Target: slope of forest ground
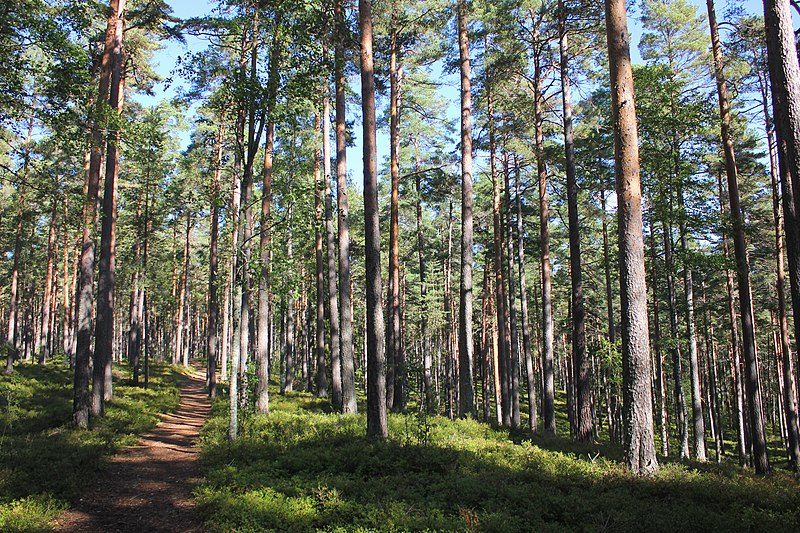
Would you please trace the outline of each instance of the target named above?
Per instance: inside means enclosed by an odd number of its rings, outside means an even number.
[[[139,436],[153,428],[160,419],[159,414],[171,411],[178,405],[180,385],[185,371],[177,367],[152,365],[148,389],[133,386],[127,367],[115,367],[115,398],[106,405],[106,415],[98,420],[90,431],[72,429],[72,370],[59,361],[45,365],[19,364],[11,376],[0,376],[0,531],[43,531],[52,529],[50,522],[80,496],[90,485],[96,474],[101,471],[107,456],[128,445],[135,443]]]
[[[285,396],[271,395],[270,415],[244,416],[236,443],[227,441],[227,401],[221,397],[203,434],[202,445],[206,483],[197,490],[198,506],[211,531],[422,531],[673,531],[690,529],[701,531],[800,531],[800,485],[785,471],[760,479],[730,463],[698,465],[666,464],[653,479],[633,475],[618,462],[621,451],[610,445],[581,446],[560,437],[544,438],[523,433],[513,435],[478,422],[412,414],[389,416],[389,441],[375,442],[364,437],[365,415],[330,415],[328,402],[297,391]]]

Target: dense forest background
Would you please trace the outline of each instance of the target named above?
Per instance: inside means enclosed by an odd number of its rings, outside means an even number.
[[[636,100],[624,99],[626,54],[614,44],[625,15],[624,2],[567,0],[431,1],[224,1],[213,4],[208,15],[179,20],[164,1],[22,0],[0,11],[0,335],[7,374],[20,362],[62,361],[73,370],[74,425],[87,428],[114,396],[113,366],[130,366],[132,383],[147,386],[150,363],[207,360],[209,394],[222,382],[230,398],[228,438],[236,440],[242,418],[269,411],[269,379],[285,394],[299,389],[328,400],[334,412],[367,411],[367,435],[386,438],[386,411],[475,418],[500,427],[622,446],[630,469],[651,474],[663,459],[731,461],[765,474],[773,466],[799,468],[796,344],[800,301],[796,139],[797,55],[789,2],[763,2],[769,16],[740,7],[682,0],[642,0],[630,11],[642,62],[631,66]],[[175,97],[158,99],[165,82],[153,69],[163,45],[191,41],[171,75]],[[347,161],[347,146],[363,148],[363,162]]]

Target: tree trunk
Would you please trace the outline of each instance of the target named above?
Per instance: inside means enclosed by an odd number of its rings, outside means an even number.
[[[359,26],[361,33],[361,85],[363,128],[363,169],[365,236],[366,286],[366,348],[367,370],[367,437],[385,439],[388,435],[386,412],[387,405],[385,339],[382,296],[379,208],[378,207],[375,86],[373,57],[373,28],[371,0],[359,0]],[[399,324],[399,277],[394,288],[398,301],[395,309],[394,292],[390,296],[392,300],[392,319],[397,319],[397,329],[391,338],[398,348],[400,335]],[[396,272],[391,264],[392,276],[399,275],[399,264]],[[395,191],[393,187],[393,201],[397,201]],[[393,119],[396,127],[396,107]],[[399,260],[395,252],[394,261]],[[392,355],[398,356],[399,350]],[[396,98],[396,87],[393,93]]]
[[[554,335],[550,249],[549,216],[548,211],[547,170],[544,157],[543,114],[543,95],[541,89],[541,68],[537,57],[534,76],[535,134],[537,169],[539,193],[540,234],[542,293],[542,327],[543,335],[542,362],[544,386],[542,392],[542,407],[545,431],[552,434],[556,433],[554,366]]]
[[[275,123],[274,110],[277,97],[281,56],[280,39],[279,40],[282,17],[281,11],[275,11],[274,29],[269,58],[269,75],[267,85],[267,97],[265,116],[265,143],[262,182],[262,198],[260,222],[259,257],[260,275],[258,279],[258,309],[257,352],[256,356],[258,377],[256,396],[256,411],[265,414],[269,413],[269,395],[268,391],[269,375],[269,368],[271,288],[271,266],[270,262],[271,252],[271,215],[273,159]]]
[[[630,39],[627,28],[626,4],[624,0],[606,0],[605,6],[610,75],[611,79],[615,146],[615,170],[617,178],[621,301],[622,313],[622,343],[625,440],[624,445],[625,463],[632,471],[642,474],[652,474],[658,467],[655,453],[649,356],[650,351],[645,279],[645,270],[642,230],[641,187],[639,172],[638,137],[629,46]]]
[[[488,126],[489,138],[490,174],[492,179],[493,201],[493,227],[494,237],[493,241],[494,259],[496,315],[496,328],[498,336],[498,348],[497,359],[500,378],[500,408],[502,416],[502,425],[511,426],[511,398],[508,379],[509,371],[509,345],[507,321],[507,306],[505,274],[503,266],[504,262],[501,209],[501,187],[497,170],[496,141],[496,130],[494,122],[493,95],[491,86],[487,86],[486,97],[489,122]]]
[[[207,371],[208,379],[207,383],[208,397],[216,397],[216,377],[218,342],[218,290],[218,245],[221,177],[223,149],[222,145],[224,128],[224,123],[220,120],[218,131],[211,208],[209,255],[208,331],[207,344]]]
[[[352,302],[350,260],[349,214],[347,195],[346,154],[347,141],[346,136],[346,109],[345,94],[347,83],[345,71],[345,41],[347,33],[345,22],[344,9],[342,0],[335,0],[335,11],[337,34],[335,53],[336,119],[337,171],[339,269],[339,287],[340,343],[342,386],[342,413],[357,413],[355,382],[355,364],[353,346]]]
[[[322,229],[323,217],[322,195],[325,187],[322,181],[321,162],[323,155],[322,147],[318,147],[315,156],[314,183],[315,233],[315,253],[316,313],[315,345],[316,353],[316,396],[322,398],[328,398],[328,386],[326,356],[325,321],[325,291],[323,241]],[[318,113],[315,118],[315,131],[319,133],[321,118]],[[326,115],[323,120],[328,120]]]
[[[660,303],[658,295],[658,289],[657,262],[655,228],[651,221],[650,232],[651,266],[651,278],[650,282],[652,287],[653,301],[653,324],[654,346],[656,365],[656,373],[657,395],[659,399],[660,409],[660,427],[661,435],[662,453],[665,457],[669,457],[669,450],[667,398],[666,383],[661,343],[660,308]]]
[[[52,293],[54,281],[54,274],[56,226],[57,209],[58,205],[55,199],[52,199],[51,218],[48,238],[47,255],[47,263],[45,275],[45,280],[44,299],[42,309],[42,324],[39,334],[39,345],[38,362],[41,366],[51,357],[49,340],[52,335],[50,326]]]
[[[528,392],[528,427],[536,433],[538,426],[537,399],[535,383],[536,379],[532,353],[532,344],[529,319],[527,287],[525,269],[524,236],[524,231],[522,213],[522,199],[520,179],[520,170],[515,156],[515,185],[517,220],[517,252],[519,276],[523,346],[523,351],[526,368],[526,373]]]
[[[472,158],[471,90],[467,4],[465,0],[459,0],[457,18],[460,64],[461,98],[461,148],[462,210],[461,263],[458,348],[459,360],[459,417],[474,417],[473,362],[473,352],[474,348],[472,327],[473,309],[472,278],[473,215]]]
[[[520,428],[519,384],[520,372],[519,341],[517,331],[515,285],[514,268],[513,237],[511,219],[511,194],[508,156],[507,153],[504,157],[504,172],[506,195],[506,207],[507,250],[506,259],[508,271],[509,307],[509,322],[511,342],[510,347],[511,348],[509,361],[510,365],[509,379],[511,402],[511,428]]]
[[[386,330],[386,394],[387,408],[397,411],[403,411],[404,398],[403,389],[405,367],[401,363],[403,360],[400,318],[399,223],[399,148],[400,144],[399,133],[400,86],[402,77],[402,66],[398,67],[399,48],[396,9],[396,2],[392,2],[390,37],[390,69],[389,73],[390,83],[390,164],[391,184],[390,207],[389,258],[388,322]]]
[[[89,385],[90,374],[89,365],[91,352],[95,249],[93,230],[96,220],[101,165],[104,153],[103,126],[99,121],[109,103],[108,96],[115,60],[115,51],[117,47],[117,28],[126,0],[110,0],[107,22],[104,51],[102,55],[98,95],[96,102],[96,115],[93,119],[91,130],[91,152],[84,207],[84,218],[83,242],[80,263],[80,275],[76,301],[77,309],[77,332],[76,357],[73,387],[73,423],[79,428],[88,428],[90,404]]]
[[[730,208],[733,223],[735,256],[737,267],[737,276],[741,309],[743,351],[745,362],[745,376],[753,439],[754,464],[757,474],[766,474],[769,470],[763,419],[761,413],[761,394],[759,385],[755,341],[754,321],[750,288],[750,275],[742,214],[739,197],[737,172],[731,128],[731,121],[725,80],[722,68],[722,53],[718,38],[714,38],[713,33],[716,25],[714,20],[711,24],[714,50],[715,75],[718,89],[721,123],[721,132],[728,185]],[[712,0],[707,0],[710,18],[714,18]],[[796,72],[797,62],[793,61]],[[792,45],[794,45],[794,37],[792,33]],[[765,4],[771,0],[765,0]]]
[[[800,197],[800,172],[797,167],[800,162],[800,69],[795,59],[797,55],[792,19],[788,3],[784,0],[764,0],[764,4],[770,79],[772,88],[772,102],[775,113],[775,127],[783,205],[783,213],[785,217],[786,245],[789,267],[790,291],[793,306],[795,340],[800,339]],[[794,456],[794,470],[800,469],[800,459],[797,455],[798,443],[792,445],[790,428],[790,456]],[[792,376],[786,371],[792,367],[791,354],[783,359],[784,379],[791,380]],[[785,400],[787,407],[795,410],[794,417],[787,412],[787,426],[792,426],[791,419],[797,420],[796,403]],[[785,387],[787,393],[793,391],[793,387]]]
[[[115,298],[116,195],[118,173],[120,132],[115,126],[113,117],[107,134],[106,167],[102,205],[101,241],[98,271],[97,310],[95,337],[95,347],[92,383],[92,415],[96,416],[104,414],[105,402],[112,398],[112,376],[111,371],[113,351]],[[116,19],[114,40],[112,47],[112,71],[109,98],[109,107],[119,116],[122,110],[124,96],[123,55],[124,18],[120,16]],[[125,0],[120,0],[118,8],[121,16],[125,10]]]
[[[327,263],[328,298],[327,307],[330,329],[331,369],[331,402],[335,411],[342,411],[342,380],[340,350],[339,309],[337,289],[337,275],[336,271],[337,251],[336,237],[334,233],[331,182],[330,116],[329,101],[329,89],[327,79],[323,93],[323,120],[322,124],[323,150],[323,165],[325,184],[325,220]]]
[[[593,429],[591,398],[591,375],[589,361],[586,351],[585,326],[585,314],[583,293],[578,203],[578,187],[576,173],[569,71],[569,49],[566,22],[567,15],[563,0],[559,0],[559,11],[560,57],[565,148],[565,163],[567,182],[571,288],[572,306],[572,350],[575,396],[575,427],[577,441],[588,441],[592,439]]]
[[[687,263],[689,252],[687,230],[685,221],[686,216],[683,193],[683,187],[679,184],[677,188],[678,201],[681,214],[680,232],[681,250],[684,256],[684,290],[686,306],[686,314],[687,334],[689,342],[689,354],[691,389],[692,411],[695,459],[700,462],[705,462],[707,458],[705,435],[705,428],[702,404],[702,394],[700,382],[700,366],[698,360],[698,351],[694,304],[693,276],[690,264]]]
[[[426,265],[425,246],[423,230],[421,178],[419,154],[416,154],[415,161],[416,211],[416,220],[417,242],[419,262],[420,296],[422,308],[421,325],[421,343],[423,354],[422,358],[423,364],[423,381],[425,408],[428,413],[432,413],[436,411],[435,392],[433,378],[433,365],[430,341],[428,337],[428,318],[426,272]],[[420,147],[416,146],[418,152]]]
[[[688,423],[683,385],[683,374],[680,349],[678,343],[679,338],[674,271],[674,259],[671,232],[671,226],[667,223],[663,223],[663,230],[668,296],[668,303],[670,322],[671,355],[672,359],[674,387],[674,393],[676,405],[676,417],[679,428],[680,446],[680,460],[689,459]]]

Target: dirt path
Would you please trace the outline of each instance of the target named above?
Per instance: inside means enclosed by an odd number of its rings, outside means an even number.
[[[112,458],[107,469],[73,509],[60,516],[56,522],[56,530],[66,532],[200,532],[204,530],[195,515],[191,491],[199,479],[198,451],[194,446],[199,435],[199,431],[210,412],[210,403],[206,395],[202,370],[198,372],[182,386],[180,405],[176,411],[168,415],[136,445],[123,450]]]

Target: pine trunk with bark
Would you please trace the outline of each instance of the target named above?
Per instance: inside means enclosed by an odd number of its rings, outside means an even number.
[[[576,172],[574,138],[572,118],[571,91],[569,73],[569,45],[567,29],[567,14],[563,0],[558,0],[560,42],[559,40],[562,95],[565,148],[565,163],[567,182],[571,289],[572,305],[572,350],[575,397],[575,418],[574,423],[577,440],[583,442],[591,440],[593,435],[593,427],[591,397],[591,386],[592,382],[589,359],[586,352],[585,325],[585,313],[583,291],[578,204],[578,186]]]
[[[363,128],[363,172],[365,231],[366,293],[366,348],[367,370],[367,437],[385,440],[388,435],[387,416],[386,365],[381,271],[380,230],[377,182],[377,161],[375,89],[373,50],[373,31],[372,8],[370,0],[359,0],[359,25],[361,33],[361,85]],[[392,299],[392,317],[398,319],[396,337],[391,338],[399,344],[399,279],[394,287],[398,298],[396,310]],[[399,274],[399,264],[396,271],[392,270],[392,275]],[[395,109],[394,120],[396,125],[397,118]],[[394,352],[393,356],[398,357],[399,352]],[[393,200],[396,195],[393,188]],[[399,260],[395,254],[394,261]]]
[[[462,217],[461,260],[458,349],[459,371],[459,417],[474,417],[473,360],[473,301],[472,286],[473,206],[471,89],[468,25],[467,0],[460,0],[457,9],[457,19],[460,65],[461,139]]]
[[[789,267],[790,290],[794,319],[794,330],[796,343],[800,337],[800,193],[800,167],[800,76],[793,23],[788,0],[764,0],[764,6],[767,40],[768,61],[772,92],[772,104],[775,111],[775,128],[786,235],[786,251]],[[800,461],[795,460],[794,469],[800,469]],[[784,374],[787,368],[787,362],[784,358]]]
[[[350,262],[349,211],[347,197],[346,150],[347,146],[346,131],[346,108],[345,93],[347,85],[345,70],[345,50],[347,34],[343,4],[342,0],[337,0],[334,7],[337,32],[335,51],[334,72],[336,95],[337,192],[338,208],[339,280],[340,353],[341,357],[342,413],[357,413],[355,382],[355,366],[353,340],[352,300]]]
[[[624,0],[605,0],[605,15],[612,95],[615,147],[615,171],[617,179],[620,285],[622,316],[623,395],[624,407],[624,445],[625,463],[633,471],[647,476],[658,469],[654,441],[651,383],[649,333],[646,295],[641,192],[639,169],[638,136],[634,98],[633,76],[630,60],[630,38],[627,27],[626,4]]]
[[[109,6],[104,49],[101,60],[99,88],[96,104],[95,115],[92,119],[91,134],[91,149],[83,214],[83,232],[79,282],[76,293],[77,319],[76,349],[73,388],[73,423],[79,428],[88,428],[91,399],[89,392],[90,371],[89,366],[91,355],[93,300],[95,255],[95,242],[93,232],[96,221],[101,169],[105,147],[103,141],[103,125],[100,120],[108,105],[109,91],[115,59],[114,55],[117,39],[117,28],[126,0],[111,0]]]

